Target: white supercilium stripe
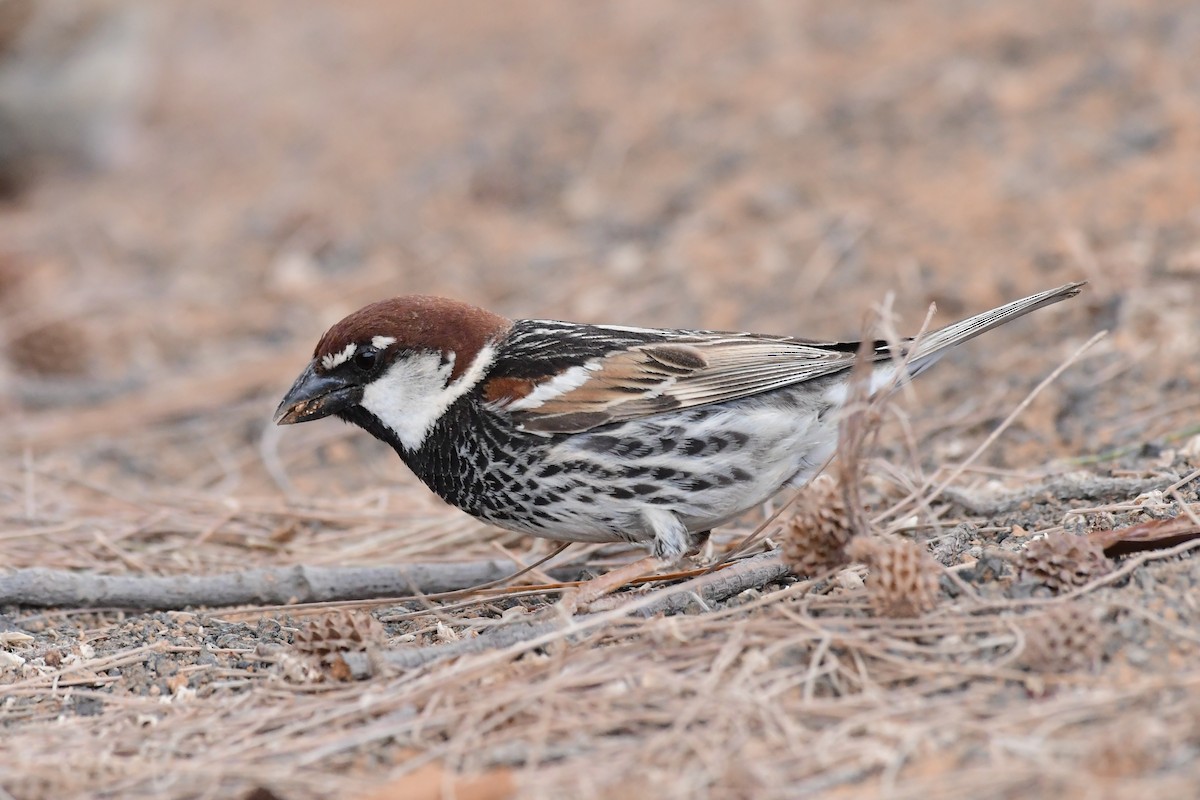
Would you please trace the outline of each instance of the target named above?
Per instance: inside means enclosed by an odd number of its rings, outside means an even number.
[[[321,362],[324,369],[328,371],[347,361],[353,356],[356,351],[356,344],[350,343],[341,351],[337,353],[328,354],[322,357]]]

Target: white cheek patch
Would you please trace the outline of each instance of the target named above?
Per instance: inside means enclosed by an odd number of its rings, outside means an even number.
[[[432,427],[455,401],[479,383],[496,354],[491,345],[482,348],[468,369],[454,382],[448,383],[454,367],[454,356],[444,360],[440,354],[425,352],[399,358],[382,374],[365,386],[360,405],[392,431],[407,450],[419,450]]]
[[[356,351],[356,344],[350,343],[341,351],[337,353],[326,354],[322,357],[321,362],[323,369],[327,371],[351,359]]]
[[[591,362],[588,364],[572,367],[544,383],[538,385],[527,395],[505,405],[506,409],[514,411],[536,409],[548,401],[583,385],[592,377],[592,371],[600,366],[598,362]]]

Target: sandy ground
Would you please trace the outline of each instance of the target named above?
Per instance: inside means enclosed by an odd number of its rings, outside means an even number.
[[[1086,534],[1196,514],[1200,367],[1200,5],[1183,2],[634,3],[319,2],[99,4],[39,49],[125,90],[108,94],[78,78],[39,77],[47,131],[68,129],[53,100],[104,119],[65,163],[59,151],[15,169],[0,214],[0,566],[114,575],[206,575],[251,567],[346,566],[541,557],[548,545],[488,528],[439,503],[380,444],[334,422],[275,430],[268,418],[324,327],[368,300],[414,291],[457,296],[509,315],[856,338],[867,312],[891,297],[898,329],[915,333],[932,301],[939,324],[1043,288],[1088,279],[1085,294],[963,347],[896,400],[865,468],[864,497],[879,526],[922,544],[943,566],[933,610],[913,621],[879,615],[862,565],[809,580],[786,576],[721,601],[647,618],[610,612],[549,636],[347,682],[296,649],[317,622],[380,650],[417,650],[493,635],[554,601],[555,591],[367,605],[375,624],[303,606],[166,610],[0,607],[0,797],[858,797],[1191,796],[1200,784],[1200,572],[1187,545],[1122,557],[1056,593],[1019,565],[1021,548],[1049,533]],[[1108,331],[1024,407],[935,501],[903,506],[910,490],[936,484],[976,451],[1037,385],[1099,331]],[[0,70],[22,70],[22,51],[0,4]],[[764,520],[758,513],[715,537],[718,557]],[[599,571],[634,554],[610,549],[574,555]],[[24,101],[0,71],[0,121]],[[766,533],[786,540],[788,511]],[[634,603],[664,588],[626,592]]]

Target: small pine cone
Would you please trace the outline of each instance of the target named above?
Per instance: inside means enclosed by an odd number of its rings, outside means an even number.
[[[781,533],[783,560],[797,576],[811,576],[846,565],[849,561],[845,548],[853,535],[840,484],[828,475],[821,475],[809,483],[800,494],[795,504],[795,511],[787,521]]]
[[[1091,609],[1079,603],[1072,603],[1033,616],[1018,623],[1026,642],[1018,660],[1019,665],[1036,672],[1064,672],[1090,668],[1100,659],[1104,643],[1103,630]]]
[[[43,377],[59,377],[80,376],[88,371],[88,344],[86,336],[80,328],[69,323],[61,322],[31,330],[16,337],[8,344],[8,356],[15,370],[30,376]]]
[[[1084,536],[1079,536],[1063,532],[1055,532],[1027,544],[1019,554],[1019,563],[1024,574],[1046,585],[1056,592],[1083,585],[1112,571],[1113,563],[1104,553],[1101,545]]]
[[[386,639],[386,633],[382,625],[367,612],[351,610],[339,610],[321,617],[312,619],[294,635],[293,646],[301,653],[323,656],[347,652],[364,652],[369,646],[381,644]]]
[[[920,545],[908,540],[896,538],[883,538],[859,536],[854,538],[846,548],[849,557],[868,566],[867,590],[876,614],[889,617],[909,617],[918,616],[934,608],[938,601],[940,567]]]

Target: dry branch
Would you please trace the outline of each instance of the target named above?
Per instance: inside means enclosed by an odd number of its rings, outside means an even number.
[[[101,575],[40,568],[19,569],[0,576],[0,604],[45,607],[171,609],[195,606],[277,605],[299,603],[360,600],[383,597],[402,597],[462,590],[509,577],[515,572],[511,561],[503,559],[458,563],[421,563],[379,567],[323,567],[299,566],[208,575],[145,576],[139,575]],[[580,577],[581,569],[550,570],[555,579],[572,580]]]
[[[972,514],[991,516],[1016,510],[1026,503],[1045,502],[1058,502],[1069,499],[1092,500],[1101,500],[1117,496],[1130,497],[1157,489],[1164,489],[1176,479],[1170,476],[1150,478],[1117,478],[1083,474],[1068,474],[1049,478],[1038,484],[1011,491],[985,492],[949,487],[943,494],[950,500]]]
[[[497,628],[475,638],[425,647],[388,650],[382,653],[342,653],[343,657],[355,679],[364,679],[374,674],[377,664],[387,669],[404,670],[413,669],[453,657],[501,649],[546,635],[562,627],[563,621],[553,620],[544,622],[519,622]],[[700,606],[703,610],[747,590],[764,586],[788,575],[790,571],[775,552],[750,558],[702,578],[703,584],[696,590],[665,589],[660,592],[661,596],[646,604],[637,606],[632,612],[643,617],[676,613]],[[576,625],[598,618],[600,614],[589,614],[572,619]]]

